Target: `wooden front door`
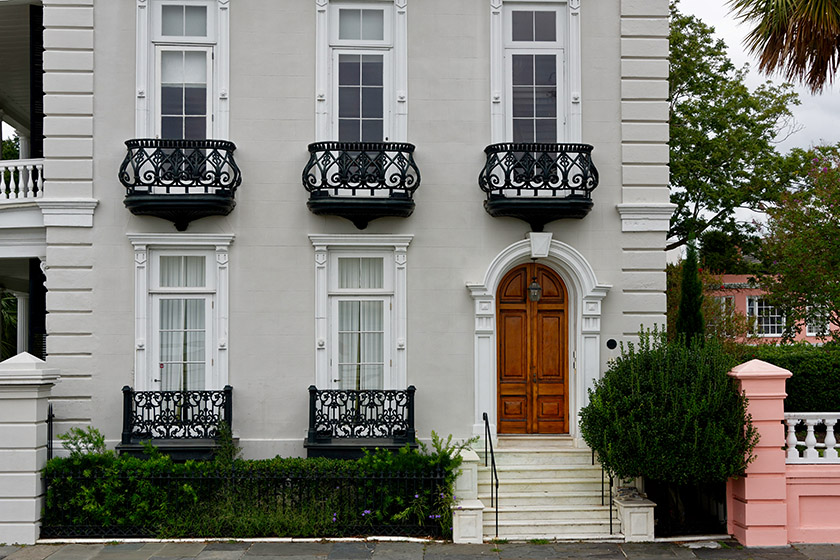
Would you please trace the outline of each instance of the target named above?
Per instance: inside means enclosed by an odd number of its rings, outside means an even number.
[[[506,434],[568,434],[568,348],[567,294],[562,279],[548,267],[531,262],[509,272],[502,281],[497,296],[498,380],[498,432]],[[529,301],[527,288],[535,276],[542,289],[540,302]]]

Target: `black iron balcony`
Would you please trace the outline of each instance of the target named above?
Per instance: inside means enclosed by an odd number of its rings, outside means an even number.
[[[410,386],[404,390],[319,390],[314,385],[309,387],[310,402],[308,435],[303,445],[307,448],[308,456],[319,456],[345,458],[361,457],[364,449],[382,448],[396,450],[406,445],[416,448],[414,417],[414,406],[415,386]]]
[[[365,229],[371,220],[383,217],[409,217],[415,208],[413,194],[420,184],[420,172],[413,159],[414,145],[406,143],[373,143],[317,142],[309,145],[310,158],[302,173],[303,184],[311,196],[306,206],[316,215],[335,215],[351,220],[358,229]]]
[[[236,147],[233,142],[218,140],[134,139],[126,141],[127,154],[120,168],[119,179],[128,191],[123,204],[134,214],[154,216],[172,221],[178,231],[184,231],[192,220],[214,215],[228,215],[235,206],[234,194],[241,181],[241,173],[233,158]]]
[[[585,144],[545,144],[501,143],[485,147],[486,164],[479,176],[479,186],[487,195],[484,205],[487,212],[494,217],[512,217],[527,221],[535,232],[542,231],[546,223],[563,218],[584,218],[594,206],[590,194],[598,184],[598,172],[591,159],[592,146]]]
[[[141,455],[143,451],[143,442],[149,441],[177,460],[210,458],[218,445],[217,441],[223,423],[232,430],[232,387],[228,385],[220,391],[135,391],[129,386],[123,387],[123,426],[121,442],[117,447],[120,452]]]

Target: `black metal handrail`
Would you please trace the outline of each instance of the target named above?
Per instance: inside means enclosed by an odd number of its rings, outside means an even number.
[[[328,441],[334,438],[340,439],[353,438],[391,438],[396,443],[405,443],[414,444],[416,436],[414,416],[414,401],[416,389],[413,385],[404,390],[320,390],[312,384],[309,388],[310,401],[309,416],[308,442],[313,443]]]
[[[489,454],[491,470],[491,507],[493,507],[495,512],[495,537],[498,538],[499,517],[498,512],[499,508],[498,503],[498,491],[499,483],[490,428],[488,414],[484,411],[483,418],[485,425],[485,467],[488,467],[488,443],[489,445]],[[495,492],[494,490],[495,483]]]
[[[613,502],[612,498],[613,492],[613,486],[614,480],[612,474],[609,475],[609,517],[610,535],[613,535]],[[605,506],[605,471],[599,461],[601,468],[601,506]],[[592,456],[592,465],[595,466],[595,450],[591,450]]]
[[[241,183],[241,173],[233,157],[236,147],[233,142],[221,140],[136,139],[126,140],[127,154],[119,169],[119,180],[127,188],[127,194],[209,194],[233,197],[237,188]]]
[[[219,436],[219,429],[222,421],[232,430],[232,387],[228,384],[222,391],[135,391],[129,386],[123,386],[123,428],[121,442],[126,445],[142,440],[151,439],[192,439],[215,438]]]
[[[597,187],[599,180],[598,172],[592,161],[591,154],[593,146],[586,144],[534,143],[499,143],[485,147],[486,163],[479,176],[479,187],[490,196],[576,197],[590,199],[592,190]]]
[[[302,173],[303,186],[311,193],[338,197],[369,196],[400,196],[410,199],[420,184],[420,173],[413,156],[415,146],[408,143],[382,142],[376,143],[334,142],[317,142],[309,145],[310,158]]]
[[[47,418],[46,422],[47,426],[47,460],[53,459],[54,449],[53,439],[54,433],[54,420],[53,405],[51,402],[48,406]]]

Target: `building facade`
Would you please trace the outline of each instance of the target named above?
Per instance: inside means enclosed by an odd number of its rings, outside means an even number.
[[[0,38],[29,46],[0,72],[0,107],[32,151],[0,165],[0,284],[44,305],[19,314],[33,324],[44,318],[47,363],[63,373],[52,394],[57,434],[75,425],[94,425],[115,445],[121,438],[124,385],[142,391],[233,389],[234,433],[248,458],[303,454],[308,417],[308,389],[416,389],[415,421],[420,439],[435,431],[461,438],[484,433],[486,412],[492,434],[553,434],[582,449],[577,420],[589,389],[618,351],[612,341],[631,340],[641,327],[665,322],[665,236],[672,210],[668,194],[668,3],[664,0],[75,0],[9,1],[0,6],[0,25],[19,29]],[[534,282],[542,289],[538,302],[527,296]],[[12,85],[26,82],[26,92],[13,95]]]

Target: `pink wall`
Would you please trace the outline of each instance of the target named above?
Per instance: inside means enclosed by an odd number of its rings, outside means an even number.
[[[785,380],[791,376],[790,372],[759,360],[752,360],[733,369],[729,374],[739,380],[741,388],[749,400],[748,411],[760,437],[754,453],[756,458],[748,467],[745,477],[729,480],[727,487],[728,531],[744,546],[780,546],[795,542],[812,543],[840,543],[840,465],[787,465],[783,448],[785,444],[784,417]]]

